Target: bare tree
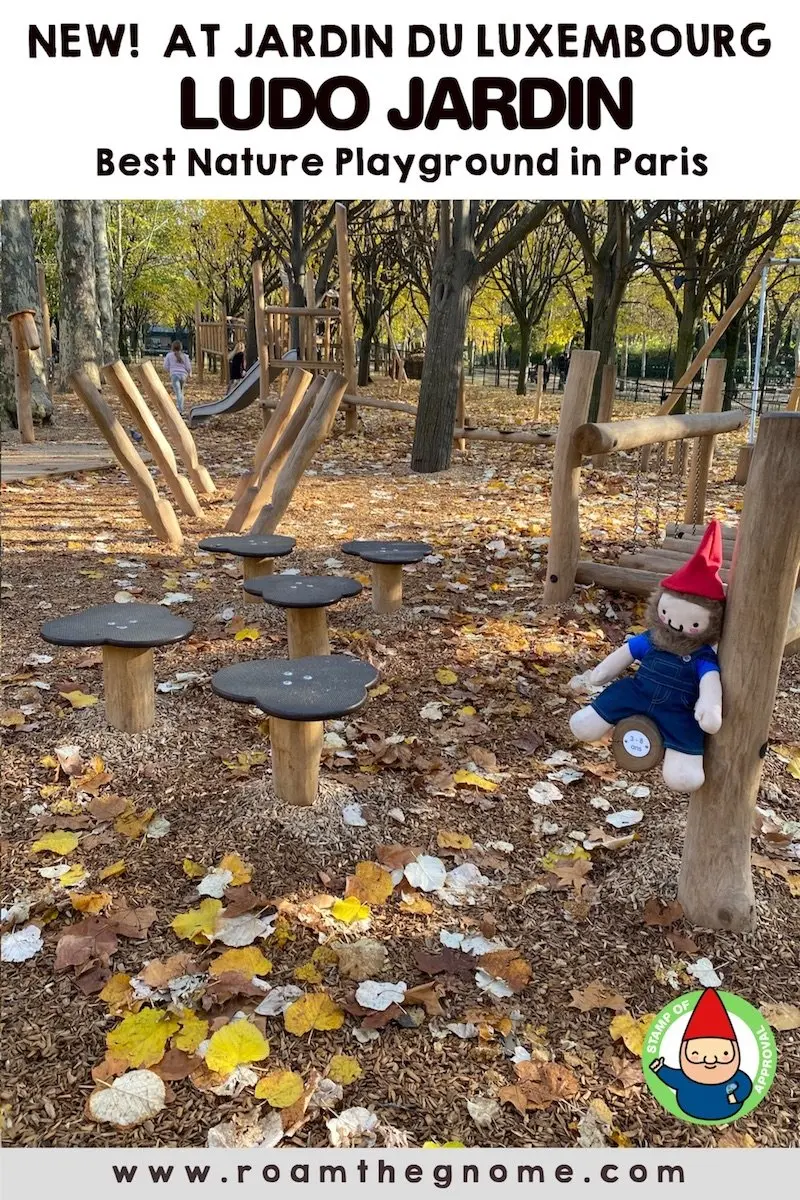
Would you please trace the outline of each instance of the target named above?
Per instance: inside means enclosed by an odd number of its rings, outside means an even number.
[[[91,200],[56,201],[56,215],[61,283],[60,302],[60,369],[63,383],[75,371],[84,371],[96,386],[100,385],[99,360],[101,356],[94,253],[94,231]]]
[[[354,280],[354,301],[361,323],[358,382],[360,387],[369,383],[369,366],[370,352],[379,330],[383,316],[389,313],[398,296],[408,284],[403,265],[397,258],[397,242],[396,214],[390,205],[376,203],[351,224],[353,249],[351,254]]]
[[[2,224],[0,230],[0,325],[0,416],[6,417],[16,425],[16,401],[13,381],[14,373],[10,333],[6,317],[11,313],[29,309],[35,311],[40,327],[42,317],[39,301],[36,264],[29,202],[24,200],[3,200],[2,205]],[[40,352],[30,352],[33,415],[40,419],[48,419],[52,413],[52,403],[48,394],[45,368]]]

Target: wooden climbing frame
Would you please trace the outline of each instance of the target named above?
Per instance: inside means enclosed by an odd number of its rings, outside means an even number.
[[[203,319],[201,306],[198,301],[195,306],[195,359],[199,381],[203,382],[205,377],[206,359],[208,359],[212,369],[218,371],[221,383],[229,383],[229,356],[231,352],[231,334],[233,342],[246,341],[247,332],[245,320],[223,316],[217,319]]]

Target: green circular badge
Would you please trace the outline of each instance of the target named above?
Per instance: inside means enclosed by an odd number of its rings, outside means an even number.
[[[711,987],[681,995],[658,1013],[649,1028],[643,1044],[642,1063],[645,1080],[651,1092],[664,1109],[681,1120],[700,1125],[726,1124],[753,1111],[767,1094],[775,1076],[777,1053],[772,1031],[757,1009],[738,996]]]

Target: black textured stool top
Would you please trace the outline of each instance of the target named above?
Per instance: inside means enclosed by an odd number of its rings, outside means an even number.
[[[213,692],[230,700],[253,704],[269,715],[282,719],[298,721],[316,721],[337,718],[358,710],[367,701],[367,689],[377,681],[380,672],[370,664],[346,655],[327,655],[286,660],[282,659],[255,660],[227,666],[212,676],[211,684]]]
[[[422,542],[395,540],[355,540],[341,544],[342,553],[358,556],[369,563],[409,564],[419,562],[427,555],[432,553],[432,548],[429,544]]]
[[[45,622],[41,628],[41,638],[53,644],[80,647],[103,645],[133,648],[146,648],[176,643],[188,637],[193,629],[193,622],[170,613],[163,605],[134,603],[124,604],[111,603],[94,607]]]
[[[285,608],[315,608],[331,605],[348,596],[353,596],[362,591],[362,585],[353,579],[334,576],[313,576],[280,574],[269,576],[260,576],[243,582],[244,590],[253,595],[261,596],[267,603]]]
[[[232,535],[213,536],[204,539],[198,543],[200,549],[220,554],[224,553],[247,558],[269,558],[289,555],[296,546],[296,538],[280,535]]]

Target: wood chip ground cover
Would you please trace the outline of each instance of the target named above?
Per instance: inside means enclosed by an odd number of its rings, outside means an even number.
[[[368,589],[330,612],[332,648],[366,657],[381,669],[381,688],[361,714],[329,729],[319,802],[308,812],[281,807],[270,788],[268,743],[261,715],[212,696],[207,677],[229,662],[287,652],[282,611],[242,604],[237,563],[196,553],[197,541],[223,526],[238,475],[248,465],[260,422],[255,408],[197,429],[198,447],[219,489],[199,520],[181,519],[187,542],[178,555],[146,537],[130,489],[117,470],[3,487],[5,641],[0,709],[23,717],[4,722],[3,905],[17,913],[2,931],[40,925],[43,949],[2,969],[6,1067],[0,1104],[8,1144],[71,1146],[205,1145],[211,1127],[293,1113],[284,1144],[325,1146],[335,1111],[363,1107],[418,1146],[427,1141],[506,1146],[579,1144],[584,1114],[602,1108],[608,1144],[714,1146],[725,1134],[665,1120],[613,1020],[638,1020],[696,984],[685,967],[708,957],[727,988],[784,1015],[798,1005],[798,864],[774,819],[754,840],[758,932],[744,937],[691,929],[673,905],[686,807],[651,774],[634,838],[615,848],[581,848],[604,818],[592,801],[603,797],[612,813],[634,806],[607,755],[571,742],[568,678],[596,662],[641,619],[641,606],[600,590],[583,590],[556,615],[540,609],[553,450],[476,444],[444,476],[413,476],[408,467],[412,423],[404,416],[366,412],[358,438],[345,439],[339,426],[304,478],[281,528],[299,543],[282,568],[324,572],[346,538],[389,536],[428,540],[441,561],[421,564],[404,575],[405,608],[391,617],[373,614]],[[48,617],[112,599],[121,589],[152,603],[175,591],[193,598],[174,609],[196,622],[190,642],[156,651],[156,680],[177,685],[156,695],[156,725],[133,738],[105,727],[99,654],[59,648],[49,662],[24,662],[43,650],[37,627]],[[126,1068],[107,1059],[107,1037],[137,1005],[196,1014],[185,1030],[165,1037],[165,1094],[137,1107],[137,1124],[91,1120],[86,1106],[101,1062],[106,1085]],[[195,944],[177,937],[171,922],[203,903],[197,883],[233,853],[253,874],[220,902],[229,914],[278,918],[253,945],[273,968],[253,981],[236,969],[252,961],[219,942]],[[634,464],[621,454],[604,473],[588,474],[582,515],[583,551],[597,558],[630,548]],[[794,1020],[781,1019],[776,1029],[781,1065],[768,1099],[735,1129],[758,1145],[797,1146],[796,1069],[800,1039]],[[334,944],[368,937],[386,947],[385,965],[370,980],[404,984],[418,999],[381,1028],[353,999],[359,982],[338,970]],[[269,1044],[269,1057],[240,1065],[241,1078],[273,1081],[224,1096],[204,1060],[204,1045],[240,1011]],[[512,995],[493,995],[476,986],[481,959],[429,976],[417,956],[450,953],[439,937],[443,929],[496,942],[493,980],[516,960]],[[281,1015],[255,1015],[271,986],[327,996],[345,1016],[339,1026],[293,1035]],[[471,863],[490,882],[472,904],[450,905],[441,891],[414,892],[402,870],[423,854],[439,859],[447,871]],[[338,1055],[358,1060],[331,1111],[304,1100],[274,1111],[266,1099],[279,1072],[321,1080]],[[80,921],[108,922],[125,910],[129,915],[98,943],[112,955],[55,973],[56,945]],[[785,824],[800,820],[800,785],[782,756],[769,752],[759,804]],[[467,410],[482,425],[530,424],[531,402],[503,390],[467,388]],[[186,953],[189,966],[155,999],[126,1004],[128,981],[99,996],[111,975],[137,980],[147,963]],[[772,728],[781,746],[800,744],[800,658],[784,662]],[[715,454],[708,512],[735,521],[742,492],[731,484],[737,438],[729,437]],[[581,776],[548,806],[532,803],[528,790],[553,770],[544,761],[560,750],[574,753]],[[69,396],[59,396],[54,427],[36,431],[41,440],[95,440],[86,418]],[[337,922],[332,903],[355,893],[367,902],[368,927]],[[34,842],[59,831],[78,838],[69,853],[30,852]],[[642,483],[643,525],[653,529],[656,473]],[[57,749],[78,747],[83,769],[60,770]],[[673,482],[665,476],[660,520],[675,517]],[[499,1102],[489,1127],[472,1118],[484,1100]],[[367,824],[346,825],[341,812],[357,802]],[[210,964],[226,952],[234,969],[214,977]],[[64,698],[74,691],[100,700],[80,709]],[[93,892],[106,897],[77,912],[73,899]],[[547,397],[542,421],[555,423],[558,398]],[[142,935],[131,912],[156,912]],[[371,393],[394,397],[397,385],[374,384]],[[419,715],[431,703],[443,713],[435,722]],[[196,401],[214,398],[215,389],[194,387]],[[209,1022],[206,1043],[195,1044],[200,1021]],[[204,869],[190,878],[184,860]]]

